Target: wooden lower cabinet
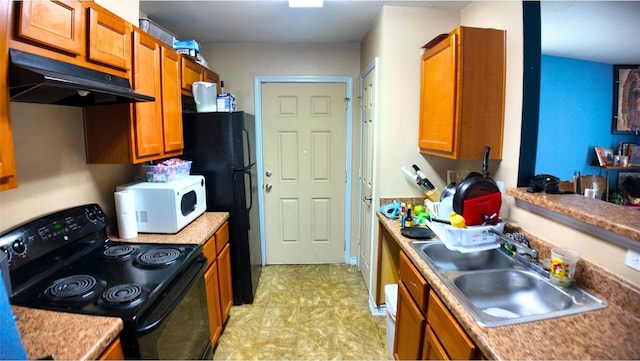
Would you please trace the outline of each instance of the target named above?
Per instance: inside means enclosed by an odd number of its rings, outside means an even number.
[[[422,360],[445,360],[449,359],[447,354],[435,335],[433,331],[429,325],[427,325],[425,335],[422,356]]]
[[[222,322],[225,323],[229,315],[231,308],[233,305],[233,295],[231,273],[230,245],[227,243],[223,248],[223,249],[218,255],[218,263],[220,271],[218,274],[218,279],[220,294],[220,301],[222,316]]]
[[[426,320],[423,312],[416,304],[401,280],[398,285],[398,298],[396,314],[396,320],[395,339],[393,351],[394,360],[417,360],[421,358]]]
[[[398,298],[396,314],[396,320],[395,339],[393,351],[393,355],[396,360],[416,360],[421,358],[426,320],[426,313],[428,289],[428,284],[413,265],[404,252],[400,252],[399,263],[398,268],[399,272],[398,293]]]
[[[483,359],[482,354],[438,296],[407,257],[401,250],[399,260],[399,270],[400,278],[398,289],[398,298],[396,314],[395,338],[393,352],[394,360],[460,360]]]
[[[120,340],[119,338],[116,338],[105,350],[98,358],[100,360],[124,360],[124,356]]]
[[[220,301],[219,303],[220,296],[218,284],[218,265],[215,261],[211,264],[210,264],[204,275],[209,319],[211,344],[214,345],[221,334],[223,323],[221,317],[222,315]]]
[[[434,338],[433,343],[438,342],[442,349],[446,354],[446,358],[439,357],[436,359],[463,360],[468,360],[480,358],[478,349],[447,308],[434,291],[432,290],[429,295],[427,317],[427,323],[433,332]]]
[[[208,261],[208,267],[204,274],[211,338],[211,344],[215,345],[222,332],[225,323],[228,317],[233,301],[232,297],[230,252],[228,222],[225,222],[207,242],[203,245],[203,253]]]

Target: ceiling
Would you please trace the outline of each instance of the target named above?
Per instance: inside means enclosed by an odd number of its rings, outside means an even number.
[[[640,64],[640,49],[638,37],[640,33],[640,1],[541,1],[542,54],[559,56],[611,64]]]
[[[323,8],[288,8],[286,0],[260,0],[154,1],[140,0],[140,10],[152,20],[176,35],[180,40],[195,39],[201,44],[212,42],[292,42],[309,43],[332,42],[360,42],[363,38],[384,5],[437,8],[455,10],[462,9],[468,1],[326,0]],[[640,32],[640,1],[541,1],[542,23],[542,53],[546,54],[614,64],[640,64],[640,47],[636,38]]]
[[[287,0],[241,0],[229,1],[219,0],[197,1],[154,1],[140,0],[140,10],[152,20],[173,33],[181,40],[194,39],[201,44],[211,42],[300,42],[309,43],[332,42],[360,42],[364,37],[384,5],[445,8],[457,10],[465,6],[468,1],[424,1],[412,0],[408,1],[388,0],[325,0],[323,8],[288,8]]]

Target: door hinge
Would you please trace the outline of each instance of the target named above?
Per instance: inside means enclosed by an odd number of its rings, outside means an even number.
[[[352,100],[348,97],[346,97],[344,98],[345,104],[345,109],[348,109],[348,105],[350,100]]]

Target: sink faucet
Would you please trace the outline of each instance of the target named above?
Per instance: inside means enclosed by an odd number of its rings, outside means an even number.
[[[510,238],[494,230],[490,229],[490,232],[498,236],[501,246],[507,244],[508,248],[511,250],[515,249],[516,254],[515,258],[530,269],[538,273],[547,279],[549,276],[549,271],[545,270],[542,266],[538,264],[538,252],[534,249],[530,248],[528,242],[522,236],[522,241]],[[526,253],[529,257],[522,256]]]
[[[490,232],[498,236],[500,240],[500,245],[502,246],[507,243],[508,248],[512,250],[519,254],[527,254],[531,257],[532,261],[537,261],[538,257],[538,252],[534,249],[530,248],[527,241],[523,236],[522,242],[508,237],[490,228]]]

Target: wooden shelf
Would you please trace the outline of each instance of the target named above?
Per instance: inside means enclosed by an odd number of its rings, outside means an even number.
[[[598,167],[603,168],[609,170],[639,170],[640,168],[640,166],[629,166],[625,167],[619,166],[600,166]]]

